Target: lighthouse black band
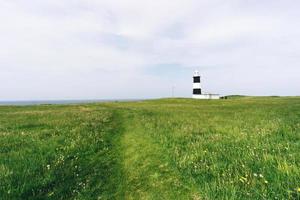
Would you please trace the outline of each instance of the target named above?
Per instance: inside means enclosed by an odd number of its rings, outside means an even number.
[[[194,83],[200,83],[200,76],[195,76],[197,77],[193,77],[194,81]]]
[[[201,94],[201,89],[193,89],[193,94],[196,95],[194,94],[199,95]]]

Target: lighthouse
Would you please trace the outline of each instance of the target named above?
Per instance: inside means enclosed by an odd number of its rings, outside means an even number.
[[[202,90],[200,78],[200,74],[199,71],[196,70],[194,73],[193,78],[193,96],[191,96],[195,99],[220,99],[220,95],[216,94],[204,94]]]
[[[194,72],[193,81],[193,98],[198,98],[200,97],[202,93],[201,90],[200,75],[198,71],[197,70]]]

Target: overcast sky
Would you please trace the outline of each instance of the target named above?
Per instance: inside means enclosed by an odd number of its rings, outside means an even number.
[[[300,0],[159,0],[155,1],[137,0],[0,0],[0,100],[83,99],[144,98],[171,97],[172,86],[175,86],[175,96],[190,97],[192,92],[192,76],[195,69],[199,70],[202,77],[203,92],[218,93],[222,95],[233,94],[258,95],[300,95]]]

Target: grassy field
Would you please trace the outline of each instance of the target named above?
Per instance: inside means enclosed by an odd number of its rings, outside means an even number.
[[[218,199],[300,199],[300,97],[235,97],[225,100],[164,99],[138,102],[106,103],[79,105],[4,106],[0,107],[0,199],[190,199],[195,200]]]

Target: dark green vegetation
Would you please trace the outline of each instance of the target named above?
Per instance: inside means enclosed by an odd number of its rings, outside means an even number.
[[[0,107],[0,199],[195,199],[300,199],[300,98],[286,98],[270,97],[258,98],[244,97],[215,101],[180,99],[167,99],[137,102],[86,104],[88,105],[63,105],[25,106],[24,107],[8,106]]]

